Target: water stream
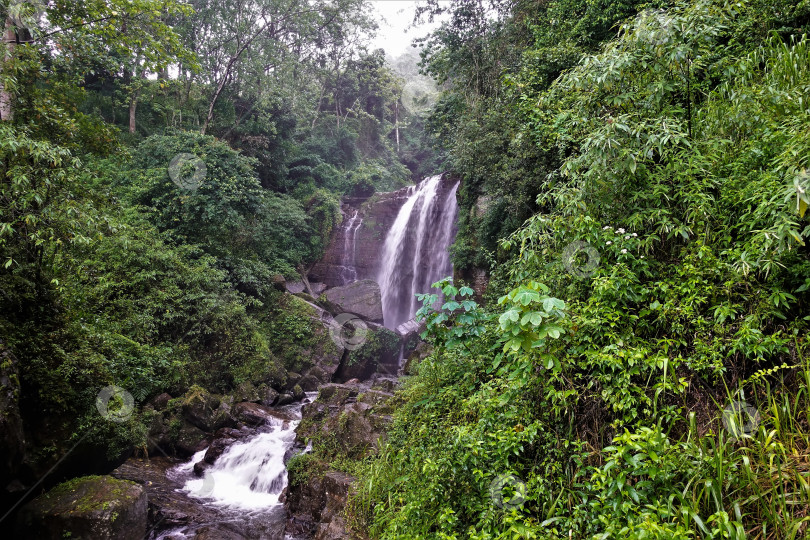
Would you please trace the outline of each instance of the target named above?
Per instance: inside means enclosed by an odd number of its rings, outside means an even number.
[[[316,398],[318,392],[308,392],[305,401],[278,409],[291,419],[269,417],[266,424],[260,428],[260,432],[249,438],[235,443],[228,447],[204,473],[201,478],[194,474],[194,466],[204,458],[208,448],[202,450],[193,455],[190,461],[177,466],[167,472],[167,476],[182,486],[181,490],[202,504],[213,507],[237,519],[259,519],[262,514],[284,512],[279,497],[287,484],[287,473],[285,461],[295,441],[295,431],[300,422],[302,405]],[[181,528],[167,532],[171,538],[184,538],[191,531]]]
[[[357,271],[354,263],[356,255],[356,241],[357,233],[363,222],[362,218],[358,218],[359,211],[355,209],[353,215],[347,220],[344,232],[344,242],[341,266],[341,277],[343,284],[347,284],[357,280]]]
[[[202,499],[209,503],[228,507],[233,509],[256,510],[279,504],[279,496],[287,483],[287,475],[283,457],[295,440],[295,429],[300,421],[287,421],[271,418],[267,427],[270,431],[261,433],[248,440],[231,445],[204,474],[202,479],[192,475],[195,463],[203,460],[207,448],[195,454],[190,461],[180,466],[175,470],[175,474],[189,476],[183,488],[190,496]]]

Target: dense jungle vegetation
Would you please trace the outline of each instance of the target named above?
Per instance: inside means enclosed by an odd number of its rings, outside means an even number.
[[[810,370],[807,339],[810,278],[807,215],[810,156],[810,50],[807,39],[810,3],[780,0],[640,2],[628,1],[427,2],[423,17],[445,11],[450,18],[424,42],[423,67],[446,88],[427,123],[452,171],[462,178],[460,233],[453,249],[457,275],[477,266],[492,272],[483,302],[461,283],[441,282],[447,300],[440,313],[422,310],[434,350],[405,385],[406,404],[398,410],[388,442],[377,458],[356,466],[361,475],[349,514],[357,528],[374,538],[748,538],[807,539],[810,519]]]
[[[26,448],[10,444],[0,477],[4,489],[13,473],[33,482],[58,463],[61,467],[47,481],[98,469],[135,448],[144,447],[149,419],[135,413],[126,423],[98,425],[94,404],[99,388],[113,383],[133,393],[136,407],[164,391],[177,397],[195,385],[224,394],[244,383],[282,384],[297,355],[287,347],[305,347],[310,321],[293,310],[273,286],[278,275],[293,279],[318,259],[341,217],[339,198],[396,189],[436,168],[422,131],[429,94],[407,92],[406,80],[387,65],[383,50],[369,50],[365,44],[376,25],[364,1],[236,0],[230,2],[157,0],[1,0],[0,19],[4,24],[0,66],[0,343],[3,381],[11,393],[3,408],[18,400],[24,426],[15,425],[9,407],[2,422],[4,441],[23,428]],[[402,67],[416,70],[417,54],[397,60]],[[81,443],[63,464],[59,459]]]
[[[136,413],[126,422],[92,426],[98,387],[113,383],[132,390],[137,406],[165,390],[177,395],[197,384],[218,392],[286,377],[282,335],[306,335],[305,321],[285,307],[273,276],[293,277],[317,261],[340,218],[339,198],[390,190],[444,169],[461,178],[459,233],[452,250],[457,279],[440,281],[446,303],[438,313],[425,290],[425,337],[434,348],[405,382],[388,440],[377,455],[358,462],[335,454],[333,465],[358,476],[346,515],[357,535],[372,538],[801,539],[810,535],[810,366],[808,355],[810,155],[810,2],[806,0],[478,0],[424,1],[419,17],[447,17],[421,44],[421,68],[442,89],[436,103],[404,92],[404,80],[363,40],[375,27],[364,0],[0,0],[5,29],[0,68],[0,380],[16,377],[29,450],[25,465],[5,457],[0,482],[5,487],[9,467],[25,467],[35,479],[80,443],[86,462],[63,462],[66,471],[89,471],[88,462],[116,458],[144,444],[146,420]],[[466,282],[483,269],[490,281],[483,296]],[[172,182],[172,176],[194,184],[187,190]]]

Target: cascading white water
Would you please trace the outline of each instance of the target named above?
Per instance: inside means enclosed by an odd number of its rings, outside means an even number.
[[[357,233],[362,225],[363,220],[359,217],[359,211],[355,209],[352,217],[348,219],[344,232],[344,246],[341,264],[341,277],[343,284],[347,284],[357,280],[357,271],[355,266],[356,246],[356,241]]]
[[[384,320],[385,325],[392,329],[413,317],[419,307],[415,294],[429,292],[431,283],[453,273],[447,248],[453,241],[455,220],[458,208],[456,200],[457,182],[445,197],[441,193],[442,176],[433,176],[407,191],[408,198],[401,208],[387,236],[383,247],[378,279],[381,288]]]
[[[281,504],[278,499],[287,483],[287,473],[284,460],[285,455],[292,446],[295,439],[295,430],[300,422],[301,403],[283,408],[298,419],[286,420],[270,417],[260,433],[245,441],[236,443],[227,448],[201,478],[193,475],[193,466],[204,458],[207,448],[195,454],[190,461],[174,468],[169,476],[184,482],[183,490],[193,497],[203,500],[207,503],[235,510],[262,511]],[[307,393],[307,399],[313,399],[317,393]]]
[[[270,432],[261,433],[249,440],[231,445],[204,474],[202,478],[193,477],[187,480],[183,488],[191,496],[206,500],[211,503],[236,509],[257,510],[280,504],[278,499],[287,482],[287,475],[283,457],[295,439],[295,429],[299,422],[270,419]],[[195,454],[191,461],[180,466],[176,470],[177,474],[191,474],[195,464],[203,459],[207,449]]]

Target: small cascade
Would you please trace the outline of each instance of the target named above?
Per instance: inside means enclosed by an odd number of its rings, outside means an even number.
[[[207,449],[197,452],[190,461],[178,466],[171,471],[170,476],[184,483],[183,490],[193,497],[203,500],[207,503],[233,510],[252,511],[262,511],[280,505],[279,496],[287,484],[287,473],[284,459],[295,440],[295,430],[300,422],[301,404],[284,409],[294,414],[297,420],[284,420],[271,417],[260,433],[247,440],[235,443],[226,449],[210,468],[205,471],[203,477],[196,477],[193,472],[194,465],[203,459]],[[314,398],[317,393],[307,393],[308,398]]]
[[[458,209],[456,199],[457,183],[445,194],[441,191],[442,176],[433,176],[408,189],[407,197],[387,235],[382,251],[378,279],[381,288],[384,320],[386,327],[393,329],[412,318],[420,306],[414,294],[429,292],[431,283],[453,273],[448,251],[455,233],[455,221]]]
[[[355,264],[356,252],[356,243],[357,233],[362,225],[363,220],[359,216],[359,211],[355,209],[353,215],[346,221],[346,225],[344,229],[344,242],[341,266],[341,278],[344,284],[348,284],[357,280],[357,272]]]

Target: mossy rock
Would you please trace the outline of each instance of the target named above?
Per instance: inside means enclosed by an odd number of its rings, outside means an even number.
[[[364,343],[354,350],[348,351],[335,375],[335,380],[346,381],[356,378],[360,380],[367,380],[377,372],[388,373],[395,376],[398,370],[398,363],[401,340],[397,334],[382,326],[369,324]]]
[[[291,295],[285,295],[280,306],[281,312],[266,323],[267,341],[272,351],[281,361],[286,371],[305,375],[315,366],[322,368],[317,373],[323,376],[323,383],[330,381],[340,362],[342,352],[332,339],[327,321],[330,315],[321,309]],[[271,385],[278,390],[289,389],[299,381],[286,380],[283,386]]]
[[[116,479],[110,476],[88,476],[74,479],[61,484],[30,502],[20,511],[17,524],[17,538],[58,539],[64,538],[94,540],[99,539],[140,540],[145,537],[147,529],[147,498],[144,489],[134,482]]]

